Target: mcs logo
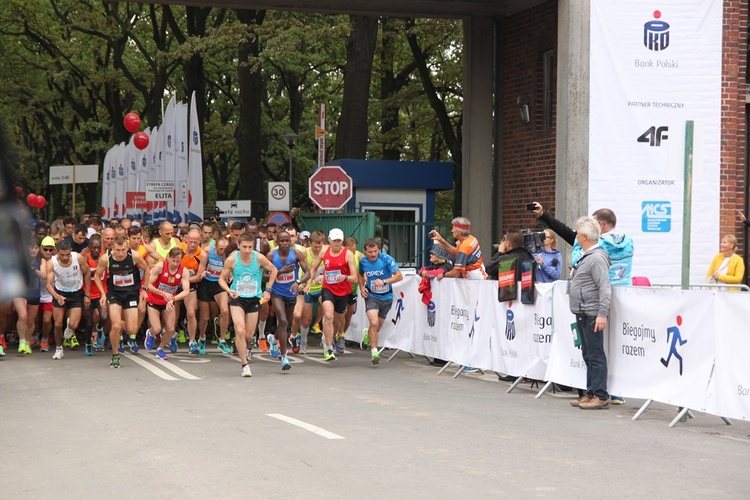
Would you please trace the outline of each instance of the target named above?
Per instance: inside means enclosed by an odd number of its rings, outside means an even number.
[[[642,232],[671,232],[671,202],[667,201],[643,201],[641,210],[642,216]]]
[[[652,126],[637,138],[637,142],[642,143],[648,143],[652,147],[657,147],[661,146],[661,142],[668,139],[668,126]]]
[[[658,9],[654,13],[654,20],[644,23],[643,42],[645,47],[652,51],[661,51],[668,48],[670,41],[670,25],[664,21],[660,21],[661,13]]]

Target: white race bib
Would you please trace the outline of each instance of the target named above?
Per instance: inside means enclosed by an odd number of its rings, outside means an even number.
[[[132,274],[128,274],[126,275],[113,275],[112,278],[114,286],[121,287],[125,287],[132,286],[136,283]]]

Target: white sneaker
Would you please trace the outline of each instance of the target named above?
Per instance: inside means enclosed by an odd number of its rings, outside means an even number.
[[[307,354],[306,350],[307,344],[306,346],[306,342],[300,342],[300,349],[299,353],[302,354],[306,355]]]
[[[56,347],[55,353],[53,355],[52,359],[55,360],[61,360],[63,357],[63,348],[61,347]]]
[[[241,376],[244,377],[250,377],[252,376],[251,371],[249,365],[244,365],[242,368]]]
[[[252,351],[250,349],[246,349],[246,358],[249,364],[250,360],[251,362],[252,355]]]

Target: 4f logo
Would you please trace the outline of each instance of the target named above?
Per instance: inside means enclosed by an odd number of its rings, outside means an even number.
[[[637,138],[637,142],[642,143],[648,143],[652,147],[657,147],[661,146],[661,142],[668,139],[668,126],[652,126]]]

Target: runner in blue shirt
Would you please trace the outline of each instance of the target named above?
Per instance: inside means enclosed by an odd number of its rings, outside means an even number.
[[[403,276],[394,259],[386,253],[380,251],[378,240],[370,238],[364,242],[365,256],[360,259],[359,268],[359,287],[361,295],[365,300],[366,312],[369,322],[369,327],[364,333],[368,335],[371,347],[371,360],[372,364],[378,364],[380,360],[378,349],[378,334],[391,307],[393,299],[392,284],[402,280]]]

